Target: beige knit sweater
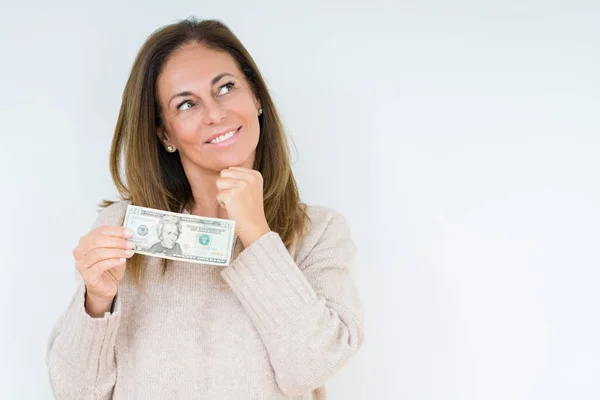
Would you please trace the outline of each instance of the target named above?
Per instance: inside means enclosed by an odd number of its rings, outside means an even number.
[[[288,251],[277,234],[271,231],[242,251],[238,240],[230,266],[222,267],[171,261],[165,276],[161,276],[160,258],[145,257],[142,290],[136,289],[129,274],[120,282],[112,313],[106,313],[103,318],[92,318],[84,310],[85,286],[77,271],[77,289],[69,306],[59,318],[50,334],[46,358],[51,385],[56,398],[77,400],[100,399],[131,400],[208,399],[212,400],[325,399],[324,383],[354,355],[363,342],[362,306],[351,277],[355,248],[348,225],[342,215],[328,208],[309,206],[308,211],[312,224],[308,236]],[[103,210],[93,225],[120,225],[128,202],[118,202]]]

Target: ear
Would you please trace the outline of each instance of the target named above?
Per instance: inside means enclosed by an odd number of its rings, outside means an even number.
[[[157,136],[158,136],[160,141],[162,142],[165,147],[169,145],[170,143],[168,136],[165,131],[164,127],[161,126],[157,128]]]
[[[256,110],[260,109],[261,107],[262,109],[261,103],[258,98],[255,97],[254,103],[255,103]]]

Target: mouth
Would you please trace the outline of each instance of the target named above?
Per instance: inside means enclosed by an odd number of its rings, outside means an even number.
[[[231,129],[212,136],[212,137],[204,143],[209,144],[217,145],[227,143],[233,141],[239,134],[241,127],[236,128],[238,129]]]

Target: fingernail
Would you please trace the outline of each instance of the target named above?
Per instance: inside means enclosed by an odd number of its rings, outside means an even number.
[[[126,243],[126,247],[129,249],[133,249],[135,247],[135,243],[131,241],[127,241]]]
[[[132,250],[126,250],[125,252],[125,256],[128,257],[132,256],[134,253],[134,251]]]
[[[124,263],[125,263],[126,259],[124,258],[120,258],[119,261],[121,264]]]
[[[132,236],[133,234],[132,230],[128,229],[130,228],[125,228],[124,231],[123,230],[125,236],[128,237]]]

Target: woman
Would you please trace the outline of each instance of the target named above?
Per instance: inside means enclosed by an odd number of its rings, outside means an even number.
[[[323,384],[353,356],[363,343],[362,307],[350,275],[355,249],[346,220],[334,210],[301,204],[291,169],[284,133],[273,102],[256,65],[236,36],[220,21],[191,19],[161,28],[147,39],[134,62],[124,93],[110,156],[111,174],[123,201],[105,204],[91,232],[82,237],[74,251],[79,285],[72,301],[55,326],[49,340],[46,360],[55,397],[62,399],[325,399]],[[121,226],[127,204],[183,213],[236,220],[236,241],[231,263],[227,268],[194,264],[132,254],[131,232]]]

